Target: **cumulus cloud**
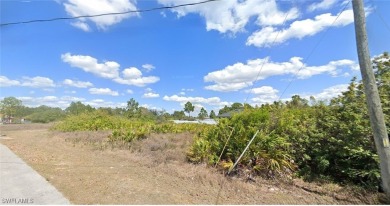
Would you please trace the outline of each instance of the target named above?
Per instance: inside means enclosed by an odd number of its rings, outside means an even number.
[[[159,77],[153,76],[143,77],[141,71],[134,67],[133,67],[129,69],[125,69],[123,72],[123,76],[122,78],[120,77],[114,79],[114,81],[121,84],[132,85],[140,87],[147,86],[145,85],[150,84],[158,82],[160,80]]]
[[[103,63],[98,63],[97,59],[94,58],[90,56],[80,55],[73,55],[69,53],[66,53],[60,56],[63,62],[70,64],[70,66],[80,68],[86,72],[92,73],[100,77],[112,79],[113,78],[117,78],[119,75],[119,71],[118,71],[120,66],[119,64],[113,61],[107,61]]]
[[[160,80],[159,77],[154,76],[150,76],[144,77],[141,71],[134,67],[127,68],[122,71],[122,77],[120,74],[120,64],[114,61],[106,61],[100,64],[97,59],[90,56],[82,55],[73,55],[69,53],[64,53],[66,54],[61,55],[62,61],[68,64],[73,67],[79,68],[86,72],[91,73],[99,77],[110,79],[120,84],[132,85],[142,87],[148,84],[156,83]]]
[[[331,8],[336,2],[337,4],[337,0],[322,0],[321,2],[317,2],[310,5],[309,4],[308,11],[311,12],[312,12],[316,10],[325,10]]]
[[[253,90],[248,90],[245,92],[250,93],[257,95],[255,96],[257,97],[251,98],[252,102],[259,105],[267,103],[272,103],[272,102],[277,100],[278,99],[278,95],[277,95],[279,91],[270,86],[263,86],[261,87],[251,89]]]
[[[135,1],[127,0],[96,0],[92,3],[87,1],[81,0],[66,0],[63,4],[67,13],[72,17],[89,15],[93,15],[109,13],[115,13],[131,11],[137,10],[135,5]],[[129,14],[114,15],[110,15],[95,17],[88,18],[88,17],[78,19],[77,21],[72,23],[72,25],[85,31],[90,31],[90,26],[89,28],[88,22],[94,22],[99,29],[106,29],[110,26],[118,23],[130,17],[139,15],[136,13],[127,13]]]
[[[206,104],[219,106],[222,105],[226,105],[230,104],[228,102],[224,102],[218,97],[212,97],[208,98],[200,97],[187,97],[175,95],[169,96],[168,97],[167,95],[162,98],[166,101],[171,101],[183,103],[190,102],[194,104],[196,103],[201,104]]]
[[[131,89],[127,89],[126,92],[129,94],[133,94],[134,93]]]
[[[274,27],[270,26],[265,27],[253,33],[247,40],[246,45],[252,45],[258,47],[268,47],[273,46],[270,44],[280,44],[290,39],[301,39],[308,36],[312,36],[330,27],[341,27],[353,23],[353,10],[347,10],[342,12],[336,21],[335,21],[338,15],[332,15],[331,13],[327,13],[316,16],[314,19],[309,19],[294,21],[288,28],[280,30]]]
[[[52,107],[58,107],[64,109],[68,107],[72,101],[84,101],[85,99],[83,98],[67,96],[58,97],[54,96],[33,97],[26,97],[22,96],[20,97],[15,97],[18,99],[22,101],[23,105],[25,105],[29,107],[37,107],[43,105],[49,106]]]
[[[37,107],[41,105],[44,105],[52,107],[58,107],[62,109],[69,107],[70,103],[79,101],[83,103],[84,104],[89,105],[96,108],[101,107],[109,107],[113,108],[117,107],[124,108],[126,107],[126,103],[120,103],[109,101],[102,99],[98,99],[88,100],[84,98],[71,96],[50,96],[34,97],[18,96],[20,97],[16,97],[16,98],[21,100],[23,104],[29,107]]]
[[[21,83],[20,82],[16,80],[12,80],[5,76],[0,76],[0,87],[6,87],[15,86],[19,86]]]
[[[148,92],[146,93],[141,97],[146,98],[158,98],[160,95],[157,93],[152,92]]]
[[[69,79],[65,79],[63,82],[63,84],[74,87],[81,88],[86,88],[91,87],[94,85],[90,82],[76,81]]]
[[[224,92],[232,91],[236,91],[252,85],[257,80],[262,80],[272,76],[283,75],[293,75],[300,79],[308,78],[314,75],[327,74],[334,76],[340,73],[346,68],[354,70],[358,67],[358,64],[351,60],[342,59],[342,60],[332,61],[325,65],[317,66],[310,66],[304,65],[301,57],[293,57],[287,62],[273,62],[268,58],[260,59],[248,60],[246,64],[239,62],[228,66],[221,70],[214,71],[207,74],[204,78],[204,82],[211,82],[215,84],[206,86],[205,89]]]
[[[291,20],[297,18],[299,14],[298,10],[295,8],[285,12],[280,10],[275,0],[249,0],[245,1],[237,0],[231,0],[227,1],[219,1],[187,7],[176,8],[171,11],[177,13],[178,17],[181,17],[191,13],[195,13],[205,18],[206,22],[206,28],[208,31],[212,30],[216,30],[222,33],[230,32],[235,33],[244,31],[246,26],[251,18],[256,18],[256,23],[261,26],[268,25],[279,25],[283,23],[287,12],[288,12],[287,20]],[[158,0],[159,3],[165,6],[171,6],[183,4],[183,0]]]
[[[38,76],[34,77],[23,77],[23,79],[21,85],[22,86],[38,88],[42,88],[55,87],[54,81],[50,79],[50,78]]]
[[[263,86],[261,87],[252,89],[252,91],[248,90],[246,90],[247,93],[251,93],[255,95],[255,97],[251,99],[252,103],[252,105],[260,105],[268,103],[272,103],[279,100],[279,96],[278,95],[279,91],[269,86]],[[312,95],[316,100],[327,101],[342,94],[342,92],[344,92],[348,90],[348,84],[338,84],[340,85],[336,85],[323,89],[321,92],[308,95],[309,94],[298,94],[302,98],[309,100]],[[291,97],[282,99],[280,100],[284,101],[290,101]]]
[[[329,100],[342,94],[342,92],[344,92],[348,90],[348,84],[338,84],[340,85],[335,85],[325,89],[321,92],[316,94],[308,95],[303,96],[303,98],[309,99],[311,97],[309,96],[313,96],[316,100]]]
[[[109,88],[90,88],[89,90],[90,94],[105,95],[117,96],[120,94],[116,91],[113,91]]]

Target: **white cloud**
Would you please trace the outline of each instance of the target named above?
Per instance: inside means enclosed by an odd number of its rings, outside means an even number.
[[[347,10],[340,14],[336,22],[337,15],[333,15],[329,13],[322,14],[317,16],[312,19],[308,19],[295,21],[290,24],[289,28],[280,30],[274,27],[270,26],[265,27],[253,33],[247,40],[246,45],[252,45],[258,47],[269,47],[273,44],[279,44],[285,42],[290,39],[301,39],[307,36],[312,36],[330,27],[338,27],[345,26],[349,24],[353,23],[353,10]]]
[[[205,104],[214,105],[227,105],[230,103],[226,102],[222,102],[219,97],[212,97],[208,98],[200,97],[186,97],[175,95],[171,95],[173,96],[165,96],[162,98],[166,101],[171,101],[183,103],[190,102],[194,104],[197,103],[201,104],[201,103]]]
[[[246,93],[250,93],[259,95],[270,94],[274,94],[278,93],[278,90],[277,90],[270,86],[261,86],[263,87],[254,88],[250,90],[246,90]]]
[[[262,86],[264,87],[254,88],[251,92],[248,90],[245,92],[256,94],[256,97],[252,98],[252,105],[259,105],[268,103],[272,103],[279,100],[278,92],[279,91],[269,86]],[[336,85],[323,89],[320,93],[308,95],[309,94],[298,94],[302,98],[309,100],[310,100],[310,96],[312,96],[317,100],[328,101],[331,99],[340,95],[344,92],[348,90],[348,84],[338,84],[340,85]],[[281,99],[283,101],[290,101],[292,97]]]
[[[346,68],[354,70],[359,66],[354,61],[343,59],[345,60],[332,61],[325,65],[317,66],[311,66],[303,65],[302,58],[298,57],[293,57],[287,62],[273,62],[268,58],[260,59],[248,60],[246,64],[240,62],[226,67],[224,69],[211,72],[204,77],[204,82],[213,82],[214,84],[206,86],[205,89],[224,92],[232,91],[236,91],[252,85],[257,80],[262,80],[272,76],[281,75],[293,75],[300,79],[308,78],[314,75],[324,74],[328,74],[335,76],[340,73]]]
[[[114,107],[124,108],[126,107],[126,103],[118,103],[101,99],[94,99],[90,101],[86,101],[82,103],[87,104],[91,106],[96,108],[103,107],[107,107],[116,108]]]
[[[126,103],[120,103],[109,101],[103,99],[99,99],[87,100],[84,98],[77,97],[71,96],[65,96],[59,97],[53,96],[33,97],[29,96],[29,97],[22,96],[20,97],[16,97],[16,98],[21,100],[23,104],[29,107],[37,107],[41,105],[44,105],[52,107],[58,107],[62,109],[63,109],[67,108],[70,104],[71,102],[75,102],[79,101],[83,103],[84,104],[89,105],[96,108],[101,107],[109,107],[113,108],[118,107],[124,108],[126,107]]]
[[[154,66],[151,64],[146,64],[142,65],[142,68],[144,68],[146,72],[149,72],[153,70],[154,68],[155,70],[155,66]]]
[[[205,89],[214,91],[227,92],[233,91],[237,91],[246,87],[253,85],[253,83],[251,82],[241,82],[239,83],[219,83],[212,85],[206,86]]]
[[[38,76],[34,77],[23,77],[23,81],[21,85],[22,86],[38,88],[42,88],[55,87],[54,81],[50,79],[50,78]]]
[[[316,10],[325,10],[330,8],[339,0],[323,0],[320,2],[314,3],[310,5],[309,4],[308,11],[312,12]]]
[[[16,80],[11,80],[7,78],[9,77],[4,76],[0,76],[0,87],[6,87],[15,86],[19,86],[20,84],[20,82]]]
[[[253,103],[261,105],[261,104],[270,103],[277,100],[278,98],[278,90],[277,90],[270,86],[261,86],[263,87],[254,88],[251,90],[246,90],[247,93],[251,93],[256,95],[257,96],[251,99]]]
[[[66,0],[63,4],[68,15],[73,17],[78,16],[93,15],[109,13],[115,13],[132,11],[136,10],[135,2],[128,0],[94,0],[93,3],[83,0]],[[138,16],[138,13],[127,13],[129,14],[114,15],[110,15],[95,17],[88,18],[88,17],[79,19],[75,22],[72,23],[72,25],[85,31],[91,31],[87,23],[89,21],[94,22],[99,29],[106,29],[110,26],[118,23],[132,16]]]
[[[79,28],[84,31],[87,32],[91,31],[91,30],[88,24],[80,21],[76,21],[78,22],[74,22],[70,24],[73,25],[75,27]]]
[[[58,107],[63,109],[67,108],[72,101],[84,101],[85,99],[83,98],[67,96],[60,97],[52,96],[45,96],[41,97],[15,97],[20,100],[21,100],[24,105],[31,107],[37,107],[43,105],[49,106],[52,107]]]
[[[303,98],[309,99],[311,95],[312,96],[315,97],[316,100],[329,100],[342,94],[342,92],[344,92],[348,90],[348,88],[349,84],[341,84],[339,85],[332,86],[330,87],[325,89],[321,92],[317,94],[307,95],[303,96]]]
[[[70,79],[65,79],[63,82],[63,84],[74,87],[81,88],[86,88],[91,87],[94,85],[90,82],[76,81],[74,81]]]
[[[122,73],[123,74],[123,78],[128,79],[138,78],[142,76],[142,72],[136,68],[134,67],[129,67],[131,68],[124,69]]]
[[[159,94],[152,92],[148,92],[144,94],[143,97],[144,98],[156,98],[160,96]]]
[[[61,59],[66,63],[70,64],[73,68],[74,67],[80,68],[86,72],[92,73],[100,77],[107,78],[111,79],[116,78],[119,76],[119,72],[118,72],[120,65],[117,63],[113,61],[107,61],[103,63],[98,63],[97,59],[94,58],[90,56],[78,55],[73,55],[69,53],[64,53],[66,54],[61,55]]]
[[[90,88],[89,91],[91,94],[104,95],[118,96],[120,94],[116,91],[112,91],[111,89],[107,88]]]
[[[61,55],[62,60],[70,65],[74,67],[80,68],[85,71],[93,74],[99,77],[110,79],[120,84],[132,85],[142,87],[148,84],[156,83],[160,80],[159,77],[153,76],[148,76],[146,77],[142,76],[142,72],[138,69],[134,67],[125,68],[122,72],[122,78],[119,72],[120,64],[114,61],[106,61],[102,63],[98,63],[97,59],[90,56],[80,55],[73,55],[69,53],[65,54]]]
[[[150,84],[158,82],[160,79],[159,77],[153,76],[148,76],[148,77],[130,78],[131,79],[122,78],[118,78],[114,79],[114,81],[121,84],[132,85],[140,87],[147,86],[145,85]]]
[[[256,23],[261,26],[266,25],[277,25],[282,24],[285,17],[285,12],[281,11],[278,7],[276,0],[249,0],[245,1],[237,0],[231,0],[227,1],[219,1],[186,7],[177,8],[172,10],[177,13],[178,17],[184,16],[190,13],[196,13],[205,18],[206,22],[206,28],[208,31],[212,30],[216,30],[222,33],[230,32],[235,33],[244,31],[246,26],[251,18],[256,18]],[[159,3],[168,6],[183,4],[183,0],[158,0]],[[298,9],[294,8],[287,12],[289,13],[287,20],[295,19],[298,15]]]
[[[134,92],[132,90],[128,89],[125,91],[129,94],[133,94]]]

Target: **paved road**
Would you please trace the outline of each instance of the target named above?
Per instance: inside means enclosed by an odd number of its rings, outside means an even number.
[[[15,154],[0,142],[0,196],[1,200],[0,205],[5,205],[10,204],[14,205],[23,204],[30,204],[28,205],[36,204],[40,205],[53,204],[57,205],[62,204],[70,204],[70,202],[53,186]]]

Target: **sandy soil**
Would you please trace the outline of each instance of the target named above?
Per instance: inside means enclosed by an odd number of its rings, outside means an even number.
[[[7,146],[50,182],[74,204],[357,204],[377,204],[377,195],[371,194],[353,193],[349,190],[333,184],[321,185],[295,180],[290,183],[283,183],[256,178],[255,182],[247,182],[237,178],[226,177],[213,168],[202,165],[195,165],[187,163],[185,159],[185,153],[192,140],[193,135],[187,133],[178,135],[152,135],[148,138],[131,144],[121,143],[113,144],[107,141],[108,132],[85,132],[63,133],[49,130],[50,125],[32,124],[30,125],[0,125],[0,142]]]

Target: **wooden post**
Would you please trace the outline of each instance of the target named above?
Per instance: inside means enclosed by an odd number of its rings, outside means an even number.
[[[352,0],[353,7],[355,28],[357,47],[360,69],[362,76],[363,82],[369,114],[371,126],[374,135],[375,143],[380,161],[380,165],[381,177],[384,191],[389,199],[390,197],[390,156],[389,137],[387,133],[385,122],[377,87],[369,53],[366,29],[365,15],[363,1],[361,0]]]

